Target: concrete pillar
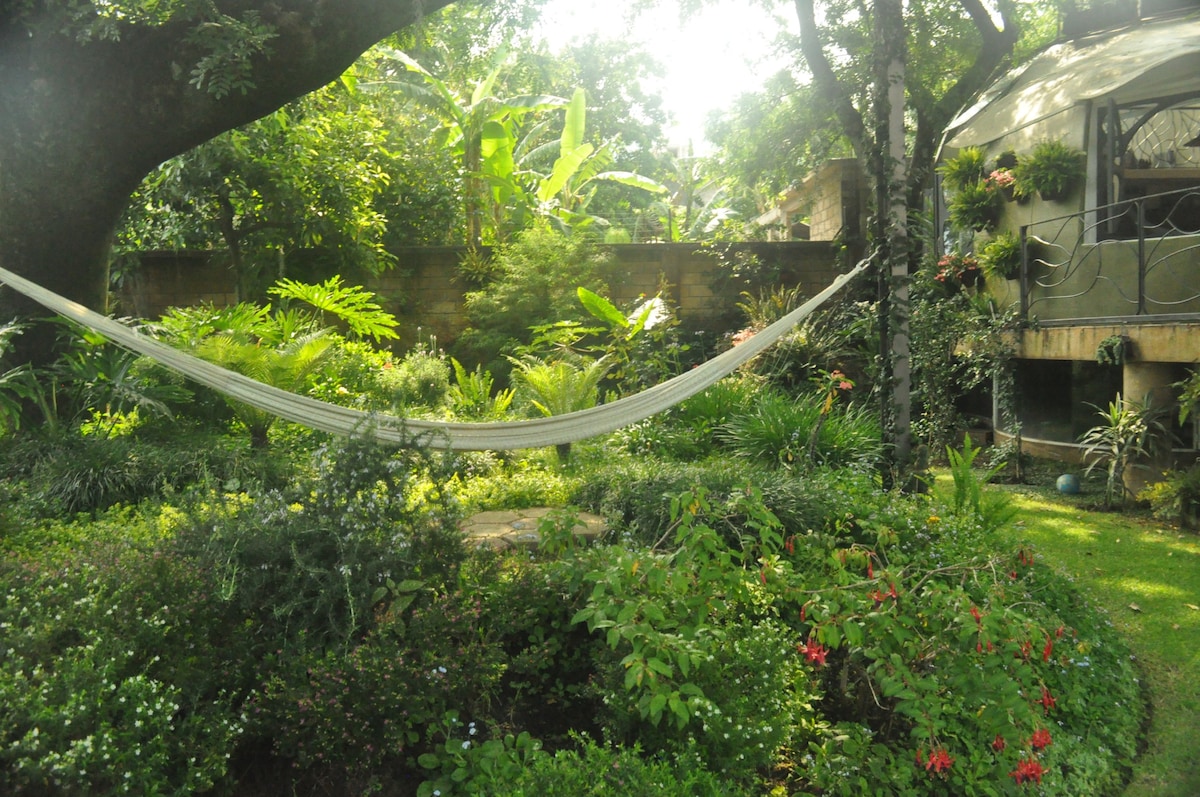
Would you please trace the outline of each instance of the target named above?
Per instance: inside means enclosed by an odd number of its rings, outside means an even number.
[[[1134,401],[1149,409],[1154,408],[1172,412],[1173,397],[1171,385],[1174,380],[1171,364],[1158,362],[1127,362],[1123,364],[1122,395],[1125,400]],[[1123,476],[1127,488],[1135,495],[1150,484],[1161,481],[1166,470],[1171,467],[1171,454],[1169,445],[1153,460],[1140,462],[1141,467],[1128,467]]]

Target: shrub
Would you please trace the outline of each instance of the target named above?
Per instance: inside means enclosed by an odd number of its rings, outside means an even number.
[[[493,258],[493,280],[480,290],[467,293],[465,299],[470,326],[455,343],[455,357],[469,367],[479,364],[498,376],[506,377],[510,368],[502,355],[512,352],[517,345],[529,343],[531,327],[566,321],[584,321],[589,317],[578,301],[577,288],[583,287],[599,294],[606,294],[611,263],[582,236],[565,237],[545,227],[535,227],[522,233],[516,242],[499,247]]]
[[[552,755],[537,758],[512,782],[494,793],[496,797],[625,797],[629,795],[654,795],[658,797],[738,797],[743,791],[706,767],[696,754],[671,757],[646,757],[638,747],[601,745],[588,738],[581,738],[578,748],[561,750]]]
[[[211,643],[222,623],[204,577],[179,558],[104,539],[121,529],[155,535],[129,516],[92,538],[80,538],[64,527],[55,545],[0,560],[0,578],[6,586],[0,601],[0,627],[5,629],[4,655],[0,655],[0,791],[7,793],[191,793],[204,791],[223,780],[243,725],[226,662],[243,650],[233,639],[224,651]]]
[[[768,465],[805,469],[820,465],[831,467],[868,466],[877,460],[879,436],[875,420],[870,413],[852,405],[842,409],[829,406],[826,395],[810,392],[794,399],[772,391],[762,393],[752,406],[731,418],[718,432],[718,438],[737,456]]]
[[[284,490],[266,492],[248,506],[216,515],[201,506],[179,538],[182,549],[215,572],[223,584],[223,597],[254,621],[263,639],[302,641],[307,645],[348,650],[373,628],[377,614],[402,596],[393,585],[415,580],[430,588],[451,579],[464,553],[456,515],[440,486],[441,463],[416,449],[393,450],[363,437],[352,437],[317,451],[314,474]]]

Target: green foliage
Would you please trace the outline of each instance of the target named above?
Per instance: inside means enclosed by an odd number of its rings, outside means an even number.
[[[1124,364],[1126,360],[1132,357],[1133,343],[1129,336],[1119,334],[1107,337],[1101,341],[1097,348],[1095,358],[1097,363],[1101,365],[1108,365],[1119,366]]]
[[[818,466],[861,468],[869,467],[879,457],[877,420],[870,411],[855,405],[831,407],[824,393],[808,392],[794,399],[775,391],[763,391],[744,412],[733,416],[716,435],[734,455],[764,464],[803,470]]]
[[[502,466],[478,467],[471,463],[461,463],[457,476],[451,483],[450,487],[463,508],[468,511],[483,511],[499,509],[517,509],[541,506],[561,506],[571,503],[570,498],[579,485],[579,476],[573,476],[557,468],[547,469],[527,460],[519,460]]]
[[[568,321],[583,321],[587,315],[578,301],[577,288],[583,287],[600,294],[607,292],[606,286],[612,262],[581,237],[564,237],[543,227],[535,227],[525,232],[513,243],[499,247],[495,255],[493,280],[484,288],[466,293],[465,300],[470,326],[455,343],[455,357],[465,364],[479,364],[496,375],[508,375],[508,364],[503,356],[530,342],[532,328]]]
[[[315,453],[314,473],[283,490],[265,492],[250,506],[214,517],[201,511],[181,540],[187,552],[215,572],[221,584],[221,598],[256,620],[259,634],[267,638],[303,639],[319,648],[349,649],[373,628],[379,612],[408,595],[412,588],[389,587],[417,581],[431,587],[450,579],[464,553],[456,515],[432,478],[441,466],[417,451],[391,452],[365,438],[352,437],[335,446],[325,446]]]
[[[252,79],[254,58],[269,57],[272,51],[270,42],[278,35],[273,26],[262,23],[258,11],[248,10],[239,18],[220,13],[210,6],[210,12],[204,15],[204,21],[191,30],[186,37],[187,43],[201,49],[204,54],[191,69],[188,84],[219,99],[231,93],[245,94],[255,85]]]
[[[441,733],[445,739],[441,750],[422,754],[417,761],[424,769],[432,771],[433,777],[421,783],[417,791],[418,797],[431,797],[435,795],[498,795],[498,789],[520,776],[523,771],[542,756],[541,744],[527,732],[479,741],[473,738],[478,729],[473,721],[463,727],[456,711],[450,711],[443,718]]]
[[[178,558],[161,555],[132,540],[155,538],[155,533],[127,513],[97,526],[61,530],[66,540],[50,547],[45,536],[18,554],[8,545],[0,569],[5,587],[0,600],[0,627],[5,628],[5,653],[0,659],[0,787],[6,793],[85,794],[90,792],[184,794],[204,792],[226,777],[230,758],[245,727],[234,696],[225,691],[205,633],[214,618],[203,575]]]
[[[513,375],[518,397],[532,406],[543,416],[561,415],[595,407],[599,398],[599,385],[612,364],[605,358],[565,357],[550,362],[527,356],[522,358],[509,358],[515,369]]]
[[[1085,175],[1086,156],[1084,152],[1059,140],[1048,140],[1037,143],[1029,154],[1020,157],[1014,171],[1019,192],[1024,194],[1039,193],[1045,200],[1062,199],[1076,187]]]
[[[490,373],[477,365],[473,371],[469,372],[454,358],[450,358],[454,371],[455,383],[450,386],[445,398],[448,409],[456,416],[480,420],[501,420],[505,418],[515,395],[512,389],[494,391],[494,379]]]
[[[305,96],[244,127],[228,131],[164,163],[144,180],[133,196],[118,231],[115,248],[121,258],[118,274],[137,267],[138,250],[189,248],[215,249],[226,253],[238,282],[240,299],[258,298],[294,253],[316,250],[338,273],[359,269],[377,273],[395,262],[384,245],[387,223],[378,206],[389,183],[393,157],[383,130],[384,119],[393,112],[355,89],[354,81],[335,83]],[[235,59],[212,67],[209,79],[237,68],[243,63]],[[212,25],[200,30],[237,30]]]
[[[985,231],[993,229],[998,222],[1003,203],[1003,194],[988,182],[980,181],[965,185],[955,191],[949,199],[949,217],[952,225],[961,230]]]
[[[1011,499],[1004,493],[986,490],[986,486],[1004,467],[1003,463],[991,467],[981,475],[977,472],[975,462],[981,451],[973,447],[968,434],[964,438],[961,452],[947,446],[946,452],[954,485],[951,505],[956,513],[969,513],[988,533],[1000,529],[1013,519],[1015,512]]]
[[[274,485],[286,480],[289,463],[261,457],[227,437],[200,430],[176,427],[171,434],[161,436],[146,429],[122,436],[67,434],[57,436],[25,435],[11,439],[0,457],[0,476],[22,486],[18,503],[44,517],[70,517],[78,513],[96,513],[118,504],[135,504],[150,498],[169,498],[196,485],[231,486]]]
[[[979,260],[985,274],[1004,279],[1015,279],[1019,274],[1022,256],[1019,238],[1013,232],[1003,232],[997,234],[983,246]]]
[[[602,746],[589,738],[583,738],[577,748],[560,750],[553,755],[536,758],[505,790],[494,792],[499,797],[615,797],[650,794],[660,797],[737,797],[742,791],[708,769],[695,755],[646,759],[638,747]]]
[[[938,169],[941,174],[946,185],[952,191],[959,191],[975,184],[982,183],[987,173],[986,164],[986,154],[981,148],[973,146],[963,147],[955,156],[946,160]]]
[[[395,328],[398,323],[392,314],[384,312],[371,293],[361,286],[344,286],[340,276],[335,275],[321,284],[307,284],[284,278],[279,280],[268,292],[286,300],[290,299],[308,303],[320,313],[320,323],[328,324],[327,314],[333,316],[345,324],[353,336],[371,338],[377,342],[385,338],[394,339],[398,337]]]
[[[1179,524],[1185,528],[1190,528],[1195,525],[1200,504],[1200,466],[1194,465],[1188,469],[1170,471],[1165,474],[1165,478],[1148,486],[1138,493],[1137,500],[1149,502],[1154,517]]]
[[[1084,458],[1088,462],[1085,474],[1102,467],[1106,473],[1105,507],[1123,503],[1131,492],[1124,480],[1126,469],[1136,467],[1145,468],[1144,460],[1168,439],[1168,433],[1162,422],[1160,411],[1124,398],[1120,394],[1104,409],[1094,406],[1102,422],[1084,433],[1079,439],[1084,449]]]

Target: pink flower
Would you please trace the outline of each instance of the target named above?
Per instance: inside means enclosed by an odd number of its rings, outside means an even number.
[[[1015,182],[1015,178],[1011,170],[1005,169],[998,169],[991,172],[986,181],[993,186],[999,188],[1005,188],[1013,186]]]
[[[829,651],[820,643],[811,641],[797,646],[799,651],[805,656],[805,660],[818,666],[824,666],[826,662],[826,657]]]

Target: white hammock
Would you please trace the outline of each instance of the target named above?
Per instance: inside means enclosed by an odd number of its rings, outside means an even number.
[[[811,313],[870,264],[868,257],[804,304],[744,342],[682,374],[639,393],[600,406],[566,414],[522,421],[474,423],[404,419],[338,406],[275,388],[168,346],[0,267],[0,281],[54,312],[102,334],[123,347],[153,359],[206,386],[252,406],[314,429],[344,435],[371,428],[378,439],[394,443],[410,442],[414,436],[435,438],[430,443],[442,442],[456,450],[505,450],[542,447],[572,442],[610,432],[661,412],[707,388],[765,349]]]

